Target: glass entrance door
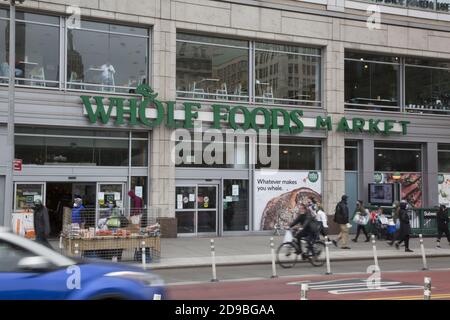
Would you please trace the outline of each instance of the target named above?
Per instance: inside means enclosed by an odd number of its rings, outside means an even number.
[[[176,213],[178,229],[178,234],[182,235],[213,234],[217,234],[218,227],[217,223],[218,211],[218,185],[209,185],[200,184],[196,185],[192,185],[176,186]]]

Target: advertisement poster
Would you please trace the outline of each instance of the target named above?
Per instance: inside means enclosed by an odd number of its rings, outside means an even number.
[[[445,204],[446,206],[450,206],[450,174],[439,174],[438,176],[438,180],[439,204]]]
[[[418,208],[422,208],[422,175],[419,173],[400,173],[400,176],[394,179],[394,173],[375,173],[374,179],[376,183],[401,183],[401,200],[405,200],[411,203],[414,207]]]
[[[275,225],[288,226],[294,219],[298,211],[298,204],[306,202],[308,198],[312,198],[321,203],[321,173],[317,171],[278,171],[262,170],[255,172],[254,181],[254,204],[255,208],[254,225],[254,230],[269,230],[274,229]]]

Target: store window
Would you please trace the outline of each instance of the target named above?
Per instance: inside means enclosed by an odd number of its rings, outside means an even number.
[[[421,172],[422,168],[421,163],[422,161],[421,144],[391,143],[375,143],[375,171],[394,172]]]
[[[182,140],[177,141],[177,144],[180,149],[176,149],[176,158],[178,158],[181,163],[175,165],[178,167],[198,167],[223,168],[246,169],[249,165],[249,150],[248,137],[244,140],[240,140],[233,143],[228,143],[224,141],[218,142],[210,141],[212,142],[192,141],[186,144],[190,147],[183,148],[178,144],[183,143]]]
[[[430,113],[439,114],[448,113],[450,110],[450,62],[419,59],[411,59],[406,59],[405,72],[405,92],[406,96],[405,103],[405,107],[408,112],[421,113]]]
[[[143,199],[143,204],[145,207],[148,203],[148,196],[147,177],[143,176],[135,176],[131,177],[131,189],[135,194],[137,196]]]
[[[400,111],[399,97],[400,79],[400,58],[393,56],[382,56],[371,54],[351,52],[345,52],[345,103],[346,108],[371,110],[386,111]]]
[[[444,173],[450,173],[450,145],[446,144],[439,144],[438,147],[438,171]]]
[[[60,17],[20,12],[16,12],[16,56],[15,75],[17,79],[17,84],[21,85],[43,87],[59,87],[60,57]],[[9,76],[9,53],[7,52],[4,62],[2,64],[2,75]],[[4,44],[9,43],[7,39]]]
[[[320,140],[314,140],[302,139],[287,137],[280,137],[279,142],[279,169],[284,170],[321,170],[321,149],[322,149]],[[256,169],[271,167],[271,164],[263,165],[258,157],[256,165]],[[258,149],[257,153],[260,154],[259,149],[263,144],[258,142]],[[270,142],[266,145],[270,151]]]
[[[304,47],[281,45],[262,43],[256,43],[255,56],[255,91],[256,95],[255,100],[259,103],[278,104],[320,106],[320,85],[321,63],[320,49]]]
[[[29,210],[33,208],[35,200],[41,200],[45,204],[44,194],[44,190],[45,184],[37,184],[17,183],[15,186],[15,195],[14,210],[16,211],[25,210]]]
[[[82,130],[73,131],[69,130],[57,130],[39,128],[35,130],[28,128],[21,128],[19,127],[16,132],[15,141],[15,154],[17,159],[22,159],[23,164],[46,165],[73,165],[96,166],[129,166],[129,142],[128,131],[124,137],[114,137],[114,133],[108,139],[107,134],[88,131],[93,136],[86,136],[82,135]],[[148,166],[148,139],[132,137],[132,158],[131,165],[137,167],[144,167]]]
[[[358,145],[357,141],[345,141],[345,170],[348,171],[358,171]]]
[[[176,88],[178,97],[182,97],[198,99],[228,100],[241,101],[248,101],[249,97],[249,49],[248,42],[244,41],[183,34],[177,34],[176,63]]]
[[[9,12],[6,10],[0,9],[0,83],[8,83],[9,71],[9,56],[7,48],[9,44]]]
[[[148,45],[149,41],[148,30],[144,28],[130,27],[96,22],[82,21],[80,29],[68,29],[67,36],[67,87],[70,89],[89,90],[126,93],[133,92],[137,85],[148,82]]]
[[[223,202],[223,231],[249,231],[249,193],[248,180],[224,180],[223,185],[223,193],[224,197]]]

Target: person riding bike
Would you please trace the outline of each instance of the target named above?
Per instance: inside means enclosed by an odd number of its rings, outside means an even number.
[[[289,227],[292,228],[298,224],[302,225],[302,230],[298,232],[295,236],[297,239],[298,243],[301,244],[301,239],[307,240],[308,246],[308,251],[314,256],[313,247],[313,243],[317,238],[318,234],[320,231],[320,222],[316,221],[313,215],[302,202],[299,206],[299,214],[295,220],[291,223]],[[307,258],[306,254],[302,252],[302,248],[299,244],[300,251],[299,253],[302,255],[302,258]]]

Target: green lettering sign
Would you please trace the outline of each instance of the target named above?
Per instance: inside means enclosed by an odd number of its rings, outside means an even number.
[[[349,126],[346,118],[344,116],[339,122],[338,124],[337,131],[342,132],[350,132],[351,130]]]
[[[331,117],[329,116],[325,119],[324,120],[321,116],[317,116],[316,121],[316,129],[320,129],[326,126],[327,130],[330,131],[332,130],[332,124]]]
[[[124,125],[126,117],[130,127],[140,124],[152,128],[161,124],[166,116],[165,123],[168,128],[183,128],[190,129],[194,128],[193,121],[199,117],[198,110],[203,106],[198,102],[184,102],[184,121],[175,121],[176,101],[161,102],[155,98],[159,95],[154,92],[150,86],[144,84],[137,86],[136,91],[142,98],[131,97],[127,99],[119,97],[110,97],[108,108],[103,104],[105,98],[100,96],[80,96],[90,123],[100,122],[106,125],[110,120],[114,107],[116,111],[115,125]],[[253,110],[243,106],[232,106],[224,104],[212,104],[212,128],[221,130],[222,122],[226,122],[232,129],[236,130],[240,129],[245,130],[252,128],[258,132],[260,128],[278,130],[283,133],[298,134],[304,131],[303,110],[293,110],[289,111],[278,108],[255,107]],[[336,131],[345,132],[379,134],[388,134],[393,132],[394,124],[398,122],[394,120],[383,120],[384,130],[380,129],[379,125],[382,120],[372,119],[355,118],[348,120],[344,116],[339,121]],[[330,116],[316,116],[315,130],[324,130],[332,131],[332,120]],[[401,127],[401,134],[406,135],[409,121],[398,121]],[[147,110],[154,107],[156,116],[147,117]],[[239,116],[243,116],[243,123],[239,125],[237,120]],[[263,124],[259,126],[257,118],[262,116]],[[97,105],[94,111],[93,101]],[[353,123],[351,129],[348,121]],[[282,123],[278,123],[281,116]],[[368,129],[364,128],[368,122]],[[163,109],[166,104],[166,110]]]

